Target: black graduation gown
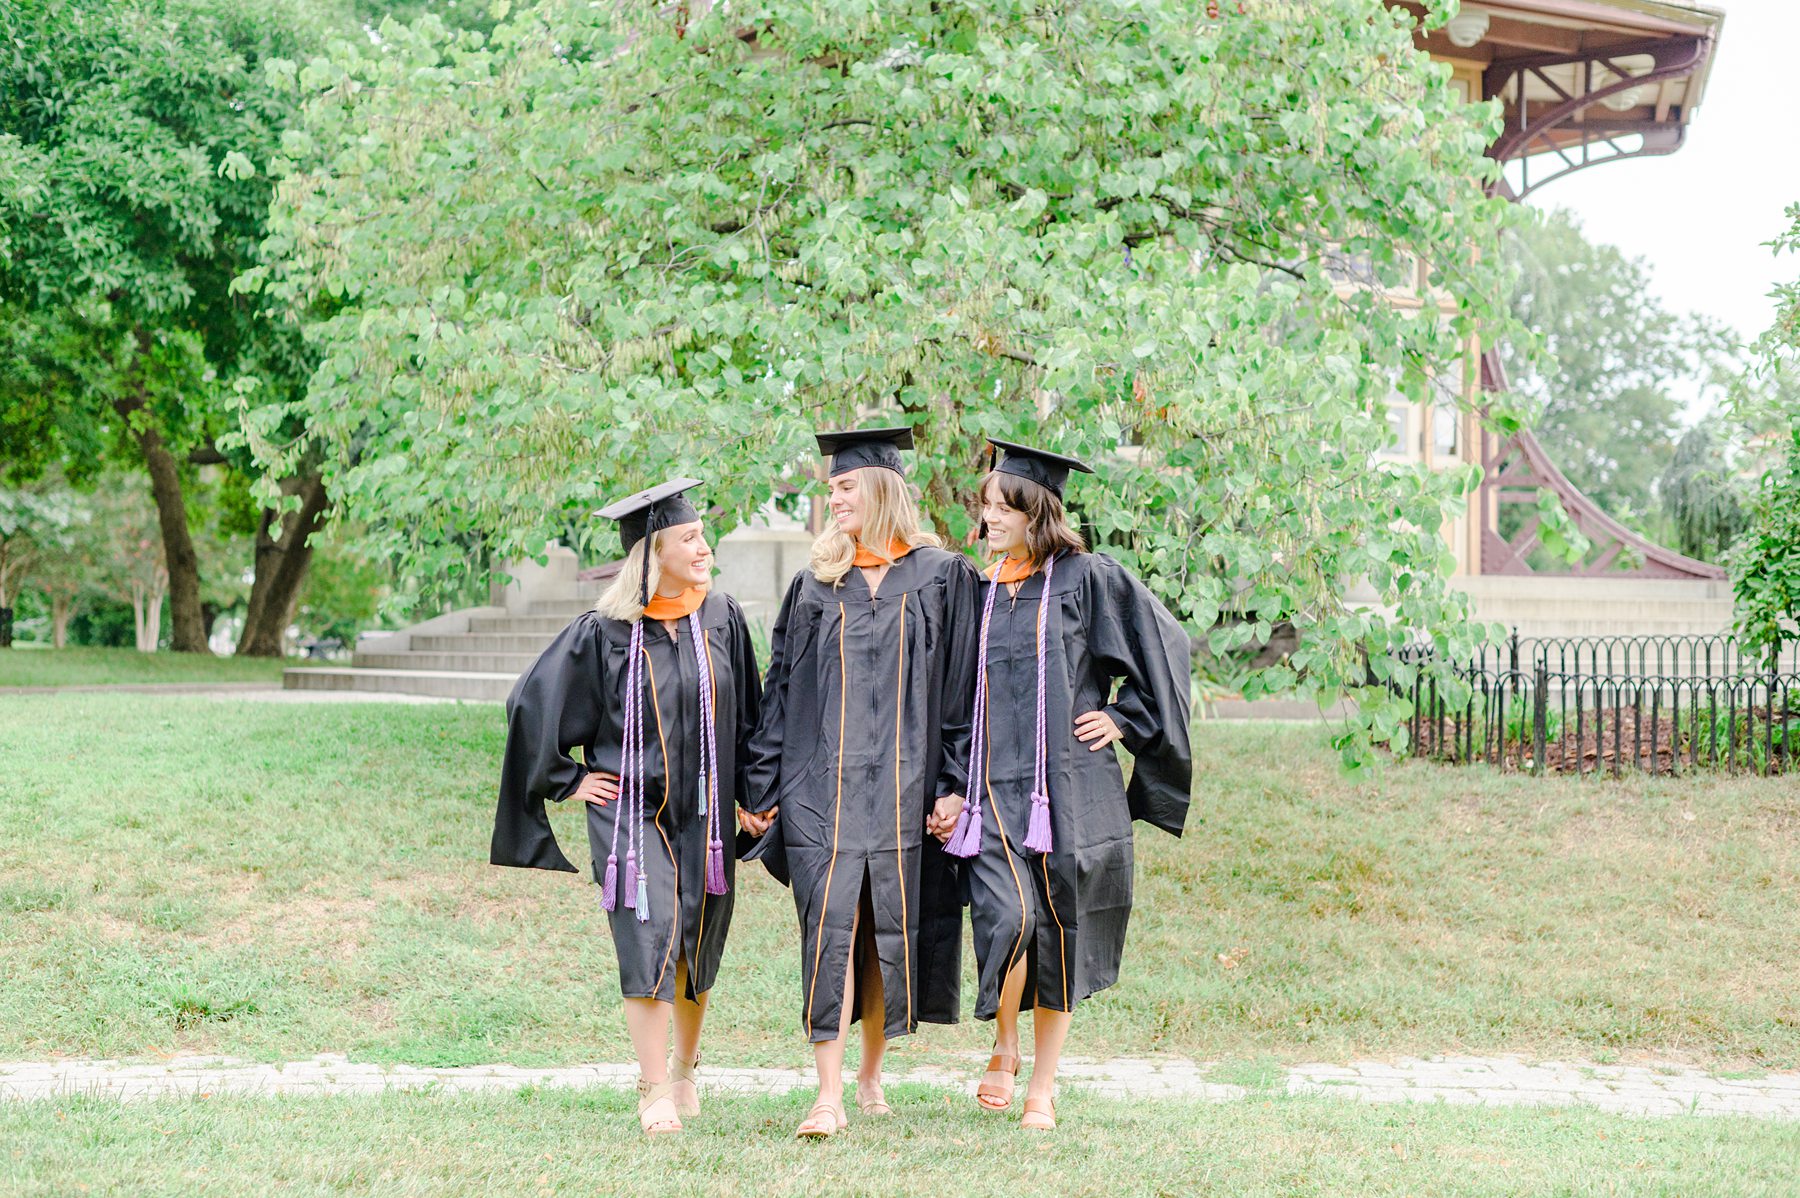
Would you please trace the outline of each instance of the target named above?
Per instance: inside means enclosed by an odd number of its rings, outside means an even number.
[[[838,1031],[855,915],[865,885],[871,900],[875,949],[883,979],[885,1035],[905,1035],[922,1022],[954,1023],[959,1016],[961,901],[954,865],[925,834],[924,820],[938,797],[964,793],[972,700],[976,573],[963,556],[939,549],[918,547],[891,566],[873,598],[859,568],[832,588],[804,569],[789,584],[774,631],[761,720],[749,756],[750,811],[779,805],[772,852],[784,852],[801,930],[802,1024],[812,1042],[831,1041]]]
[[[1023,581],[1015,595],[983,575],[981,601],[998,585],[988,639],[982,851],[965,862],[979,978],[976,1017],[994,1018],[1004,975],[1023,957],[1029,971],[1021,1005],[1065,1011],[1117,980],[1133,895],[1133,819],[1142,819],[1179,836],[1188,810],[1192,762],[1189,736],[1191,643],[1182,627],[1147,588],[1114,560],[1101,554],[1072,554],[1056,560],[1045,635],[1046,731],[1052,851],[1042,855],[1023,849],[1034,771],[1037,623],[1044,593],[1041,569]],[[1128,788],[1115,749],[1091,751],[1072,732],[1076,715],[1097,710],[1110,712],[1135,760]]]
[[[626,828],[619,831],[620,905],[610,916],[623,996],[673,1000],[677,962],[684,953],[689,964],[687,998],[705,992],[713,985],[730,922],[735,892],[711,896],[704,891],[709,819],[698,813],[698,779],[702,765],[698,666],[686,617],[678,620],[675,639],[658,620],[646,624],[643,641],[649,687],[645,690],[645,852],[650,918],[642,923],[623,903]],[[577,872],[555,842],[543,801],[568,798],[587,771],[569,755],[579,745],[588,768],[619,773],[624,689],[631,625],[590,612],[575,618],[516,683],[507,703],[508,731],[491,852],[492,864]],[[760,684],[743,611],[731,597],[713,592],[699,609],[714,681],[721,831],[728,882],[734,871],[735,804],[745,799],[739,762],[760,713]],[[592,875],[601,881],[621,803],[586,804]]]

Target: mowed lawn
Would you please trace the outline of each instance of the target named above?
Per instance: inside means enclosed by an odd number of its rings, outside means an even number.
[[[0,1191],[23,1198],[59,1198],[83,1192],[176,1198],[236,1198],[243,1194],[420,1196],[694,1194],[780,1198],[787,1195],[880,1195],[884,1198],[1017,1198],[1022,1194],[1139,1198],[1199,1195],[1263,1198],[1315,1196],[1478,1198],[1560,1195],[1702,1198],[1791,1198],[1800,1134],[1795,1125],[1734,1119],[1635,1119],[1578,1111],[1373,1106],[1331,1099],[1256,1098],[1221,1104],[1105,1101],[1071,1092],[1058,1104],[1062,1127],[1051,1137],[1019,1132],[1011,1119],[977,1114],[968,1098],[920,1088],[890,1090],[897,1117],[880,1123],[859,1119],[829,1144],[795,1143],[790,1132],[806,1108],[806,1096],[732,1098],[712,1103],[680,1136],[648,1143],[637,1133],[629,1095],[615,1091],[537,1090],[502,1096],[403,1094],[350,1098],[218,1098],[121,1104],[89,1099],[0,1105]]]
[[[210,1052],[276,1061],[330,1051],[382,1062],[547,1064],[630,1059],[597,891],[584,877],[492,868],[485,863],[502,729],[498,706],[291,705],[196,697],[92,694],[0,696],[0,1059]],[[1195,814],[1185,839],[1140,830],[1136,908],[1122,983],[1082,1008],[1068,1051],[1088,1056],[1170,1054],[1224,1062],[1221,1077],[1273,1062],[1451,1052],[1624,1060],[1657,1057],[1731,1070],[1800,1068],[1800,919],[1800,790],[1791,779],[1535,779],[1417,763],[1388,766],[1365,780],[1343,778],[1317,727],[1201,724]],[[804,1065],[794,914],[787,892],[748,866],[705,1045],[711,1063]],[[986,1052],[990,1029],[928,1027],[897,1050],[896,1067]],[[553,817],[572,858],[586,859],[579,811]],[[119,1136],[151,1135],[123,1113]]]
[[[0,651],[0,694],[7,689],[75,686],[257,682],[278,685],[283,669],[307,664],[299,659],[286,660],[162,652],[144,653],[128,648],[70,647],[62,649],[16,647]]]

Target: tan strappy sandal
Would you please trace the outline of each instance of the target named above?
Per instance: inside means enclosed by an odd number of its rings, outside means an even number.
[[[687,1101],[676,1098],[675,1103],[678,1114],[683,1118],[698,1116],[701,1112],[696,1075],[697,1068],[700,1062],[700,1054],[697,1050],[692,1061],[672,1060],[670,1066],[670,1085],[685,1083],[693,1089],[693,1097]]]
[[[1020,1123],[1022,1129],[1036,1131],[1054,1131],[1057,1126],[1053,1100],[1027,1097],[1024,1103],[1023,1113]]]
[[[653,1084],[640,1078],[637,1087],[640,1096],[637,1106],[641,1128],[646,1135],[654,1136],[681,1133],[684,1129],[678,1114],[671,1117],[647,1120],[646,1116],[655,1105],[667,1101],[671,1110],[675,1109],[672,1093],[672,1082]]]
[[[1022,1065],[1019,1056],[995,1052],[991,1057],[985,1074],[976,1091],[977,1102],[984,1110],[1003,1111],[1009,1109],[1014,1096],[1017,1075]]]
[[[856,1101],[860,1112],[867,1116],[878,1118],[890,1117],[895,1113],[886,1100],[884,1090],[877,1084],[874,1096],[865,1097],[865,1086],[859,1081],[856,1088]]]
[[[833,1137],[848,1126],[847,1118],[842,1108],[822,1101],[814,1104],[796,1132],[796,1139],[823,1139]]]

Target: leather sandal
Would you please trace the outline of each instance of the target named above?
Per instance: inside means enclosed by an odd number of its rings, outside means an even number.
[[[675,1103],[679,1116],[685,1118],[698,1116],[701,1112],[697,1086],[696,1071],[700,1061],[700,1054],[697,1049],[693,1060],[685,1062],[674,1058],[670,1064],[670,1081],[672,1085],[686,1083],[693,1091],[693,1097],[685,1102],[677,1096]]]
[[[894,1114],[893,1110],[886,1100],[884,1092],[878,1082],[872,1096],[865,1097],[865,1086],[859,1081],[856,1090],[856,1101],[860,1112],[867,1116],[879,1118],[888,1117]]]
[[[672,1082],[653,1084],[640,1078],[637,1087],[640,1096],[637,1106],[641,1128],[645,1134],[653,1136],[679,1133],[685,1130],[677,1114],[666,1118],[646,1119],[651,1109],[660,1103],[667,1102],[673,1111]]]
[[[1052,1131],[1056,1129],[1057,1123],[1055,1116],[1053,1100],[1026,1097],[1020,1125],[1022,1129],[1037,1131]]]
[[[796,1132],[796,1139],[820,1139],[831,1138],[848,1126],[847,1118],[841,1106],[836,1106],[822,1101],[814,1104]]]
[[[1009,1108],[1013,1098],[1016,1084],[1016,1078],[1021,1066],[1020,1057],[996,1052],[990,1059],[986,1072],[976,1091],[977,1102],[984,1110],[1003,1111]]]

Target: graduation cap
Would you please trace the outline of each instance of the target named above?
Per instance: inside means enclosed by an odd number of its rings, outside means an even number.
[[[650,534],[661,529],[698,521],[701,515],[683,493],[691,488],[702,485],[700,479],[676,478],[615,502],[593,513],[597,516],[618,521],[623,549],[628,555],[639,542],[644,544],[641,588],[641,604],[648,604],[649,552]]]
[[[990,438],[990,444],[1004,451],[1005,455],[996,468],[998,472],[1018,476],[1045,487],[1061,498],[1066,480],[1071,470],[1093,474],[1092,468],[1075,458],[1006,441]]]
[[[913,434],[910,426],[880,429],[825,431],[816,434],[820,454],[832,458],[830,476],[834,477],[862,467],[881,467],[905,474],[904,466],[899,451],[913,449]]]

